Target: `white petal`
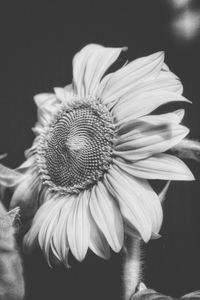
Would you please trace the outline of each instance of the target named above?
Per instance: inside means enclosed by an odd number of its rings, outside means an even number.
[[[36,160],[35,156],[31,156],[27,158],[20,166],[16,168],[16,171],[22,172],[23,173],[28,170],[28,169],[32,167],[32,169],[35,165]]]
[[[73,60],[73,80],[75,91],[78,95],[83,97],[90,95],[94,95],[100,81],[105,72],[109,67],[118,57],[123,48],[108,48],[98,45],[94,44],[90,44],[85,47],[79,52],[75,56]]]
[[[192,159],[198,162],[200,161],[200,142],[189,139],[183,139],[182,141],[177,144],[173,147],[172,151],[178,156],[181,158],[190,159]]]
[[[109,169],[109,173],[105,175],[105,182],[112,193],[116,198],[118,200],[121,212],[125,220],[135,229],[139,232],[144,241],[146,242],[150,239],[153,232],[156,233],[158,232],[162,223],[162,210],[160,202],[158,197],[152,189],[146,180],[138,179],[133,176],[129,176],[124,172],[115,166],[114,166]]]
[[[37,173],[33,171],[31,171],[26,173],[21,177],[21,181],[16,188],[11,199],[10,205],[10,209],[14,208],[18,206],[20,207],[20,212],[21,218],[27,219],[28,218],[33,217],[38,207],[38,200],[39,192],[41,188],[41,183],[40,185],[39,177]]]
[[[34,100],[36,104],[38,107],[37,113],[38,119],[38,123],[36,127],[38,130],[39,125],[44,126],[52,119],[52,117],[61,106],[61,100],[57,98],[55,94],[49,94],[43,93],[35,96],[34,95]]]
[[[159,91],[142,93],[137,96],[128,95],[124,101],[120,100],[112,109],[112,113],[115,118],[116,122],[125,121],[127,121],[127,119],[135,119],[148,114],[150,113],[160,106],[170,102],[174,102],[179,101],[189,102],[186,98],[179,94],[163,90]]]
[[[90,229],[88,215],[88,193],[89,192],[85,191],[82,193],[80,193],[74,201],[75,203],[73,208],[68,218],[67,227],[67,232],[70,248],[73,254],[77,259],[77,260],[82,261],[84,258],[87,252],[89,244]]]
[[[191,102],[181,95],[183,91],[183,87],[178,77],[171,72],[161,71],[158,76],[152,79],[144,80],[139,82],[133,82],[131,89],[126,92],[116,103],[116,108],[115,115],[122,108],[125,114],[125,110],[127,106],[132,109],[131,110],[134,115],[134,117],[138,117],[149,113],[154,110],[161,105],[169,102],[176,101],[182,101]],[[125,106],[125,108],[122,107]]]
[[[49,105],[52,106],[53,104],[56,105],[60,103],[60,101],[56,98],[55,94],[51,93],[42,93],[38,94],[34,96],[34,100],[36,104],[39,108],[43,108],[47,107],[47,110]]]
[[[99,180],[98,185],[93,187],[90,200],[90,210],[94,220],[104,235],[111,247],[115,252],[120,252],[123,242],[123,237],[124,239],[123,232],[124,234],[122,219],[119,209],[117,206],[113,197]]]
[[[134,176],[147,179],[151,179],[174,180],[194,180],[194,176],[189,169],[185,164],[185,163],[178,158],[174,156],[167,154],[158,154],[160,155],[153,156],[143,160],[138,161],[132,164],[120,161],[116,159],[114,161],[121,169]]]
[[[65,199],[55,199],[55,204],[53,205],[51,210],[46,217],[41,225],[38,236],[39,245],[43,252],[49,265],[50,267],[51,265],[49,257],[49,252],[51,245],[51,241],[55,228],[57,225],[59,219],[59,215],[63,205]]]
[[[139,132],[140,133],[148,131],[152,131],[164,127],[162,126],[167,126],[168,124],[175,123],[179,124],[182,120],[185,112],[184,109],[180,109],[170,113],[161,114],[157,115],[149,115],[142,117],[139,119],[130,118],[129,121],[125,120],[117,124],[117,128],[119,139],[118,137],[118,142],[119,144],[121,140],[125,141],[129,140],[132,134],[132,131],[139,136]],[[158,126],[158,128],[155,127]]]
[[[42,225],[48,215],[49,214],[56,203],[56,200],[55,202],[53,198],[52,200],[48,201],[43,205],[39,208],[34,218],[30,229],[26,234],[23,240],[23,247],[25,252],[28,253],[32,251],[35,247],[37,243],[38,239],[38,235]]]
[[[68,241],[67,232],[67,226],[68,218],[71,212],[74,207],[75,202],[74,201],[76,197],[74,196],[69,196],[65,201],[61,210],[59,218],[58,223],[54,231],[52,239],[51,248],[53,253],[57,258],[57,259],[61,261],[69,268],[68,259],[69,245]]]
[[[37,154],[37,149],[38,143],[37,145],[38,139],[39,138],[35,138],[31,147],[25,150],[24,154],[26,158],[27,159],[33,156],[34,156],[34,160],[36,157],[35,155]],[[35,167],[35,162],[34,165]]]
[[[176,75],[169,71],[170,72],[168,72],[161,70],[157,77],[152,78],[148,78],[148,80],[144,80],[140,82],[135,84],[133,90],[132,88],[130,92],[133,97],[134,98],[143,93],[159,92],[163,92],[166,91],[178,94],[182,94],[183,90],[183,88],[182,84],[180,80]],[[125,94],[121,99],[121,101],[125,101],[127,96],[130,94]]]
[[[110,257],[110,248],[108,243],[103,234],[97,226],[94,220],[91,215],[90,222],[90,241],[89,248],[98,256],[104,259],[109,259]]]
[[[70,103],[73,96],[73,93],[72,84],[70,84],[68,85],[63,88],[59,87],[55,87],[54,90],[56,96],[58,100],[59,100],[63,103],[65,104]]]
[[[121,97],[130,91],[133,87],[135,85],[142,81],[152,78],[155,78],[160,73],[164,59],[164,55],[162,51],[148,56],[137,59],[123,67],[119,70],[111,75],[108,75],[102,80],[102,84],[100,84],[97,94],[102,100],[107,105],[113,104]],[[107,81],[106,87],[104,81]],[[108,76],[110,79],[105,78]],[[102,89],[103,86],[103,91]]]
[[[135,128],[124,134],[123,134],[117,138],[114,153],[115,155],[123,158],[133,162],[164,152],[171,148],[180,142],[188,133],[189,129],[185,127],[174,122],[174,118],[167,118],[163,115],[157,116],[150,115],[142,118],[135,122]],[[175,116],[175,120],[177,117],[179,120],[179,116]]]
[[[22,175],[21,173],[17,171],[4,166],[5,165],[0,164],[0,184],[7,187],[11,187],[16,185],[21,181]]]
[[[171,181],[167,181],[167,182],[164,187],[161,191],[158,196],[159,196],[160,202],[163,203],[166,197],[167,192]]]

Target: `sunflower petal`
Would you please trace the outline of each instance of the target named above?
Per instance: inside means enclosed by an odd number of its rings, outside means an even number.
[[[21,165],[16,168],[16,171],[22,173],[26,172],[27,171],[32,167],[33,169],[35,166],[35,157],[33,156],[31,156],[27,158]]]
[[[185,164],[185,163],[178,158],[172,155],[168,154],[158,154],[158,155],[150,157],[144,160],[140,160],[134,163],[130,164],[121,161],[116,159],[114,162],[123,170],[128,173],[134,176],[141,178],[150,179],[173,180],[194,180],[194,176],[189,169]]]
[[[60,108],[61,104],[61,100],[57,98],[55,94],[52,94],[42,93],[34,96],[34,100],[36,104],[38,107],[37,113],[38,119],[38,123],[36,124],[36,128],[40,127],[41,126],[45,126],[51,119],[56,110],[57,110]]]
[[[7,187],[11,187],[17,185],[21,180],[22,174],[17,171],[4,166],[5,165],[0,164],[0,185],[6,186]]]
[[[113,108],[113,114],[117,116],[117,113],[120,112],[119,118],[121,119],[126,116],[129,116],[130,110],[135,118],[145,115],[151,112],[160,106],[169,102],[180,101],[191,102],[181,95],[183,91],[183,87],[179,79],[171,72],[161,71],[158,76],[150,80],[143,80],[138,83],[133,82],[132,86],[128,92],[123,95],[116,103],[116,107]],[[128,106],[129,112],[127,109]]]
[[[171,181],[167,181],[167,182],[164,187],[161,191],[158,196],[159,196],[160,202],[163,203],[166,198],[167,190],[168,192],[169,186]]]
[[[51,243],[51,241],[55,228],[57,225],[59,219],[60,211],[62,208],[65,199],[55,199],[56,201],[55,205],[53,206],[51,210],[48,214],[43,222],[39,231],[38,238],[38,240],[40,247],[42,250],[46,258],[48,265],[51,266],[50,260],[49,258]]]
[[[50,199],[52,200],[48,201],[39,208],[33,220],[32,225],[30,229],[26,234],[24,237],[23,242],[23,248],[26,253],[30,253],[35,247],[37,245],[38,239],[38,235],[42,225],[45,220],[52,209],[56,203],[54,199]]]
[[[103,233],[111,247],[115,252],[120,252],[123,242],[123,224],[121,215],[118,207],[117,206],[113,197],[107,190],[101,182],[99,181],[97,185],[92,190],[90,202],[90,210],[93,217],[97,225]]]
[[[88,212],[88,193],[89,192],[85,191],[83,193],[78,195],[78,196],[74,201],[75,203],[73,208],[68,218],[67,227],[67,232],[70,248],[73,254],[77,259],[77,260],[82,261],[84,258],[87,252],[89,244],[90,226],[89,227]]]
[[[173,112],[163,114],[146,116],[142,117],[139,119],[130,118],[129,120],[124,121],[117,124],[118,128],[118,132],[119,140],[123,140],[127,141],[129,137],[130,139],[132,134],[131,130],[139,135],[139,132],[144,132],[144,134],[148,128],[148,131],[152,130],[153,131],[157,129],[161,129],[164,127],[170,126],[168,124],[174,123],[178,124],[182,121],[185,112],[184,109],[180,109]],[[141,126],[141,129],[138,127]],[[158,126],[158,128],[155,127]]]
[[[21,175],[21,181],[16,188],[11,199],[10,205],[10,209],[12,209],[18,206],[20,207],[20,214],[22,219],[26,219],[32,217],[35,213],[38,207],[38,199],[39,193],[41,186],[38,176],[37,172],[31,171]]]
[[[175,122],[166,121],[164,117],[162,122],[162,117],[150,115],[140,119],[135,125],[137,124],[134,129],[125,134],[118,137],[116,146],[114,152],[115,155],[127,160],[134,162],[138,160],[144,159],[153,155],[161,153],[166,151],[174,146],[180,142],[188,133],[189,129],[184,126],[180,125]]]
[[[140,118],[138,117],[144,116],[150,113],[160,106],[171,102],[179,102],[181,101],[186,102],[190,102],[185,97],[179,94],[163,90],[164,91],[160,90],[159,91],[142,93],[134,97],[130,92],[130,96],[129,94],[124,101],[120,100],[112,109],[112,113],[116,119],[116,122],[120,122],[125,120]]]
[[[97,226],[91,215],[90,218],[90,229],[91,227],[90,234],[90,241],[89,248],[98,256],[104,259],[109,259],[110,257],[110,248],[108,243],[103,234]]]
[[[102,81],[97,92],[97,96],[101,98],[104,104],[110,105],[114,105],[116,101],[127,93],[132,89],[134,84],[138,83],[147,79],[154,78],[160,73],[163,64],[164,58],[164,52],[159,52],[142,58],[137,59],[123,67],[119,70],[112,74],[113,75],[108,74]],[[108,84],[105,86],[104,80]],[[106,77],[109,76],[109,79]],[[102,89],[103,86],[103,91]]]
[[[34,100],[35,104],[39,107],[37,108],[47,108],[47,110],[49,105],[52,106],[58,104],[60,101],[59,102],[55,95],[56,94],[50,93],[41,93],[34,96]]]
[[[107,48],[99,45],[93,44],[89,44],[76,54],[73,60],[73,80],[75,91],[79,96],[83,96],[94,95],[100,81],[105,72],[114,62],[118,57],[123,48]]]
[[[146,180],[138,179],[133,176],[129,176],[124,172],[114,165],[105,176],[105,183],[107,187],[112,193],[119,203],[120,209],[123,216],[133,227],[135,231],[135,229],[139,232],[144,241],[147,242],[151,237],[152,233],[158,233],[159,230],[162,223],[162,210],[159,198],[152,189]]]
[[[62,101],[61,102],[66,104],[70,102],[73,95],[72,85],[70,84],[68,85],[63,88],[59,87],[55,87],[54,90],[56,96],[58,100]]]
[[[71,212],[74,207],[74,203],[75,199],[74,196],[70,196],[70,197],[65,199],[65,203],[64,203],[60,214],[58,223],[54,231],[52,239],[51,248],[54,255],[68,267],[69,267],[68,260],[69,245],[68,241],[67,232],[67,226],[68,218]]]

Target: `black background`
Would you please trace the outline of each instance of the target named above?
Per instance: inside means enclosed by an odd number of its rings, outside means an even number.
[[[30,146],[34,137],[31,130],[36,120],[36,107],[32,100],[33,95],[42,92],[51,92],[54,86],[63,86],[71,82],[72,67],[71,62],[73,55],[82,47],[88,43],[93,42],[108,46],[129,46],[126,55],[129,60],[161,50],[165,50],[167,63],[170,67],[182,80],[184,87],[184,95],[193,101],[193,105],[183,104],[186,111],[184,122],[191,130],[190,137],[196,139],[200,138],[200,37],[190,40],[179,38],[172,30],[170,24],[179,12],[174,10],[169,1],[152,0],[150,1],[136,0],[116,2],[74,1],[50,1],[37,4],[32,1],[1,1],[0,10],[0,153],[8,153],[8,157],[4,161],[9,167],[16,167],[24,160],[23,151]],[[175,182],[171,184],[164,206],[164,222],[161,232],[163,238],[151,242],[143,248],[144,264],[144,280],[147,285],[161,292],[178,297],[183,294],[200,288],[200,165],[195,162],[187,162],[196,177],[197,182]],[[86,260],[80,264],[72,260],[72,267],[69,271],[62,268],[49,269],[40,251],[24,259],[25,274],[27,289],[27,299],[120,299],[121,291],[121,254],[113,255],[111,261],[104,261],[89,253]],[[190,8],[196,11],[200,9],[198,1],[191,1]],[[175,104],[173,108],[179,107]]]

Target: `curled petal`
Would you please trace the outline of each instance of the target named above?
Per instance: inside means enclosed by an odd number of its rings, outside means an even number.
[[[1,164],[0,165],[0,184],[7,187],[11,187],[16,185],[21,181],[22,175],[21,173],[15,170],[8,168]]]
[[[39,94],[38,94],[34,96],[34,100],[36,104],[38,107],[39,108],[43,108],[41,109],[47,108],[47,110],[49,105],[52,106],[58,104],[60,101],[59,102],[55,95],[56,94],[50,93],[41,93]]]
[[[32,217],[33,217],[38,207],[38,199],[39,193],[41,186],[38,175],[38,173],[33,171],[33,172],[26,173],[21,176],[21,180],[14,192],[10,203],[10,209],[14,208],[18,206],[20,207],[20,214],[23,220]]]
[[[118,57],[123,48],[107,48],[99,45],[93,44],[89,44],[76,54],[73,60],[73,80],[75,92],[80,96],[94,95],[100,81],[105,72],[114,62]]]
[[[110,107],[115,104],[117,100],[125,95],[133,88],[133,84],[138,83],[147,79],[155,78],[160,72],[163,64],[164,58],[164,52],[160,52],[141,58],[137,59],[123,67],[121,69],[110,75],[108,74],[102,81],[96,94],[102,99],[102,101]],[[104,81],[106,81],[106,87]],[[102,89],[103,86],[103,91]]]
[[[36,125],[36,129],[46,125],[51,119],[56,110],[57,110],[60,108],[61,102],[56,96],[55,94],[51,94],[43,93],[34,96],[34,100],[36,104],[38,107],[38,122]]]
[[[71,99],[73,95],[72,84],[70,84],[68,85],[63,88],[58,87],[54,88],[55,96],[56,94],[57,99],[61,101],[61,102],[66,104],[71,102]]]
[[[35,158],[32,154],[32,156],[28,157],[20,166],[16,168],[16,171],[23,173],[29,170],[30,168],[34,168],[35,166]]]
[[[52,200],[48,201],[39,208],[33,220],[32,225],[30,229],[26,234],[24,237],[23,242],[23,248],[26,253],[29,253],[34,249],[38,242],[38,235],[40,230],[43,223],[46,219],[48,215],[49,214],[56,203],[55,199],[50,199]]]

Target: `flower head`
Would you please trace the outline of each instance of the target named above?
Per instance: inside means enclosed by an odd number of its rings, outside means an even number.
[[[5,185],[15,187],[11,202],[11,207],[20,206],[22,218],[34,217],[31,227],[24,237],[24,247],[29,250],[38,242],[44,252],[49,263],[52,256],[68,265],[68,255],[69,249],[78,260],[83,260],[89,247],[98,257],[109,258],[110,247],[117,252],[123,247],[124,232],[139,237],[147,242],[153,234],[158,234],[162,221],[162,210],[159,198],[150,185],[147,179],[182,180],[192,180],[193,176],[187,166],[177,157],[166,152],[183,140],[189,130],[180,123],[184,114],[183,110],[157,115],[151,113],[159,106],[174,101],[187,101],[182,95],[182,83],[168,68],[164,62],[164,53],[160,52],[133,61],[115,72],[104,75],[125,48],[107,48],[93,43],[83,48],[73,59],[73,83],[63,88],[55,88],[53,94],[40,94],[34,97],[38,110],[38,121],[33,130],[36,136],[32,146],[26,153],[26,161],[16,170],[10,170],[3,166],[0,167],[0,182]]]

